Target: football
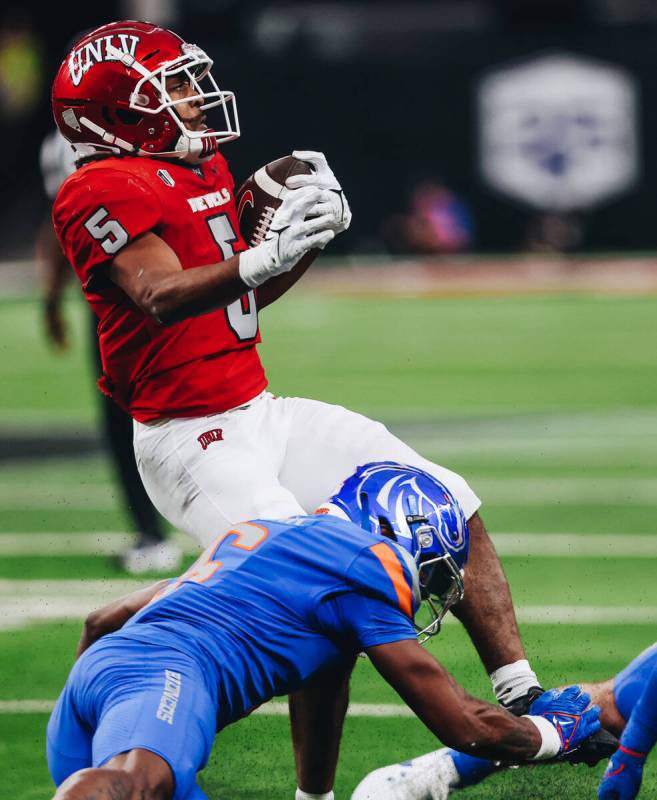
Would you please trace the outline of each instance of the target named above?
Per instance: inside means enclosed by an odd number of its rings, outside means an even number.
[[[298,174],[310,174],[313,170],[310,164],[291,155],[287,155],[263,166],[243,182],[236,195],[236,202],[240,228],[243,237],[250,247],[254,247],[262,241],[266,235],[273,216],[287,192],[292,191],[285,187],[285,182],[288,177]]]

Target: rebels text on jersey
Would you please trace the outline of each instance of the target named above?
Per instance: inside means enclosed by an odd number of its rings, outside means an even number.
[[[76,271],[87,300],[99,319],[98,332],[104,373],[98,385],[141,423],[164,417],[200,416],[219,413],[249,401],[266,387],[267,382],[255,345],[260,341],[255,294],[251,291],[228,307],[164,327],[138,309],[125,293],[109,279],[108,268],[115,255],[127,244],[145,232],[155,232],[174,250],[184,270],[219,262],[248,247],[240,235],[233,193],[234,182],[224,158],[218,154],[196,169],[154,158],[114,157],[84,165],[62,184],[53,207],[53,221],[63,252]]]

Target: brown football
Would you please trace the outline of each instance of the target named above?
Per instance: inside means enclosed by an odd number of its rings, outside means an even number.
[[[285,187],[286,178],[296,174],[310,174],[313,170],[310,164],[292,156],[288,155],[266,164],[245,180],[236,194],[237,210],[242,236],[251,248],[261,242],[267,233],[274,213],[281,204],[286,193],[292,191]]]

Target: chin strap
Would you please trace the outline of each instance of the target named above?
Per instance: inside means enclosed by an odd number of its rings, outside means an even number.
[[[195,164],[202,163],[210,159],[218,150],[217,142],[216,138],[209,136],[201,138],[191,138],[182,133],[175,145],[175,155],[186,163]],[[210,133],[210,131],[204,131],[204,133]]]
[[[103,145],[90,144],[86,145],[78,145],[77,148],[85,147],[98,151],[120,155],[121,151],[126,151],[134,155],[153,157],[166,157],[179,159],[190,164],[197,164],[205,162],[218,152],[217,139],[211,135],[200,138],[192,138],[182,133],[176,142],[174,150],[160,153],[141,150],[137,150],[128,142],[112,134],[85,117],[81,117],[79,122],[100,137],[107,144]],[[204,133],[212,134],[213,130],[207,129]]]

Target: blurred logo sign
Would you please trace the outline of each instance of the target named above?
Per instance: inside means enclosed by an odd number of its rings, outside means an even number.
[[[538,57],[490,72],[480,83],[478,88],[480,151],[480,169],[485,180],[493,189],[543,210],[566,211],[590,207],[613,195],[630,189],[638,174],[637,115],[637,91],[633,80],[626,72],[614,66],[565,54],[552,54]]]

